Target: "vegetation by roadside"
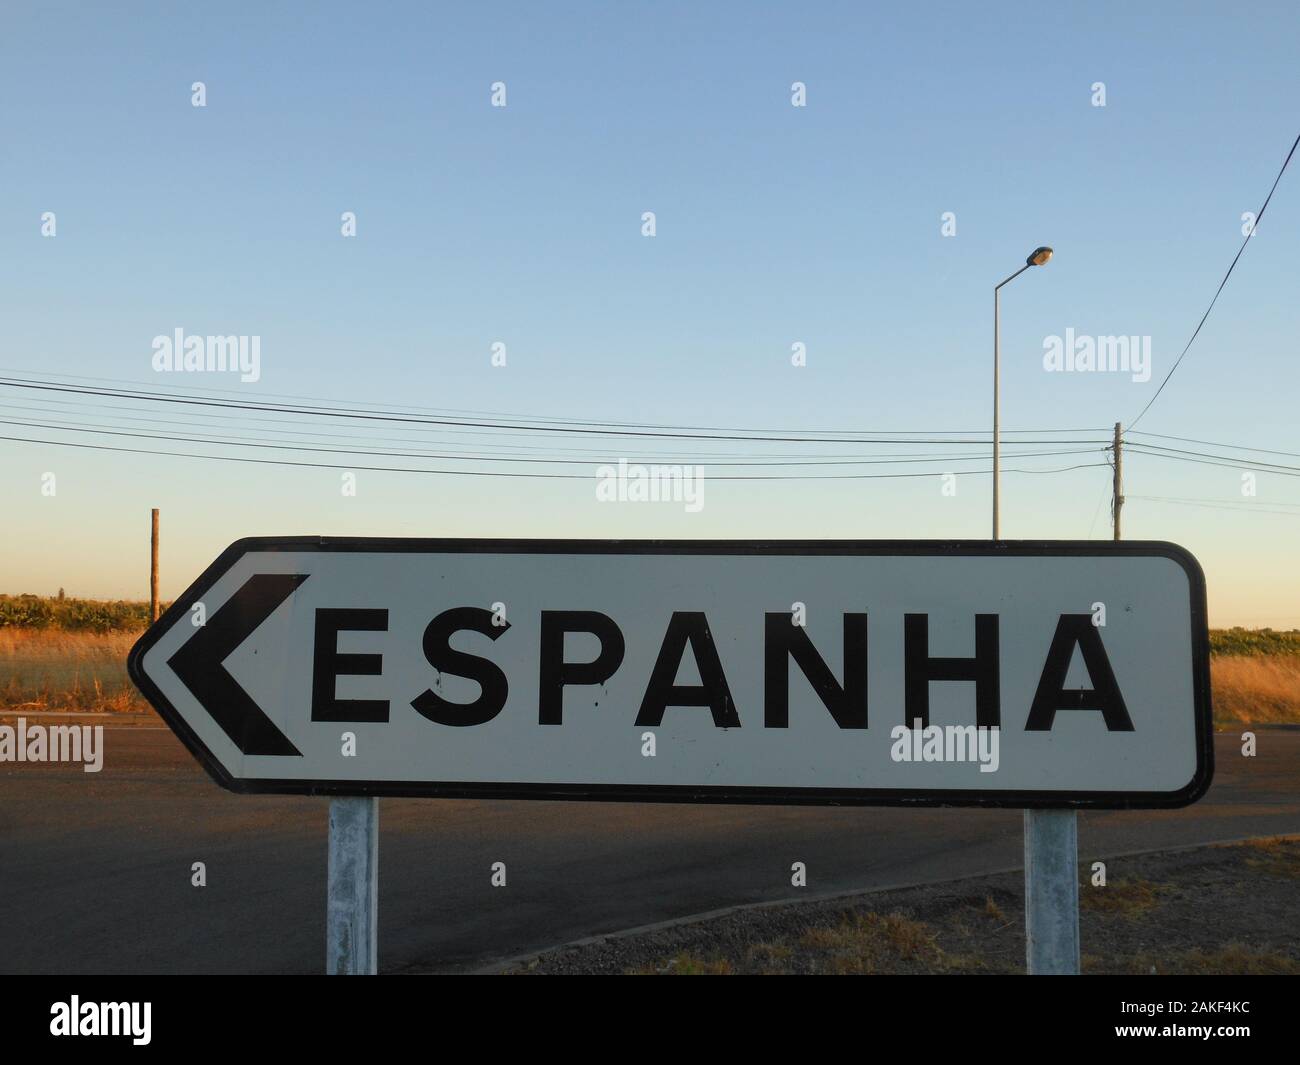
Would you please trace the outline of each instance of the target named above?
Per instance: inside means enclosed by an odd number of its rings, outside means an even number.
[[[141,601],[105,602],[71,598],[0,595],[0,710],[146,711],[146,705],[126,676],[125,659],[131,645],[147,625],[148,603]],[[1211,631],[1213,693],[1216,723],[1300,723],[1300,630],[1285,631],[1233,629]]]
[[[0,628],[0,710],[21,712],[62,711],[148,712],[147,704],[127,676],[125,664],[130,649],[139,634],[134,632],[102,633]]]
[[[103,633],[118,632],[138,633],[148,626],[150,604],[146,601],[104,601],[62,597],[43,597],[31,595],[0,595],[0,631],[8,629],[22,629],[42,631]]]
[[[1260,629],[1247,629],[1235,627],[1228,629],[1218,629],[1210,631],[1211,653],[1216,656],[1300,656],[1300,630],[1276,631],[1268,628]]]
[[[1211,661],[1211,683],[1215,723],[1232,722],[1262,724],[1300,723],[1300,655],[1262,655],[1240,656],[1214,656]]]
[[[149,620],[149,603],[144,600],[96,600],[71,597],[0,594],[0,628],[51,630],[67,632],[142,632]],[[1270,628],[1252,629],[1234,627],[1210,630],[1211,654],[1218,656],[1253,656],[1300,655],[1300,629],[1278,631]]]
[[[1013,873],[817,902],[780,904],[737,910],[725,915],[552,951],[505,970],[516,974],[822,974],[1019,973],[1024,967],[1022,874]],[[1300,837],[1279,838],[1106,860],[1106,886],[1095,885],[1091,859],[1081,858],[1080,915],[1083,971],[1098,974],[1300,974]]]

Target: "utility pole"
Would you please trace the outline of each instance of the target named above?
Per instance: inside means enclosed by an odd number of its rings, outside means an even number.
[[[1112,505],[1113,523],[1113,539],[1118,542],[1121,538],[1121,509],[1124,502],[1122,474],[1122,428],[1121,423],[1115,423],[1113,442],[1113,501]]]
[[[153,508],[151,512],[151,564],[150,585],[151,621],[156,622],[160,615],[159,586],[159,508]]]

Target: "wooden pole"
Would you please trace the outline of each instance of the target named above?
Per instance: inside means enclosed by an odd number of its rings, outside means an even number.
[[[151,563],[150,586],[151,620],[156,622],[160,615],[159,586],[159,508],[153,508],[151,512]]]
[[[1113,521],[1113,539],[1118,542],[1121,538],[1121,510],[1124,502],[1122,472],[1122,428],[1121,423],[1115,423],[1113,442],[1113,501],[1112,505]]]

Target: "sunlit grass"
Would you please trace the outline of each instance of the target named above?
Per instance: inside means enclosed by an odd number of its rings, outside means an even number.
[[[62,629],[55,623],[43,628],[0,624],[0,709],[141,710],[145,705],[126,676],[125,656],[141,631],[141,626],[109,632]],[[1215,653],[1210,663],[1216,722],[1300,723],[1300,653],[1264,653],[1264,648],[1290,647],[1293,634],[1254,630],[1215,630],[1216,650],[1250,648],[1246,653]],[[103,618],[127,621],[136,616],[138,604],[104,604],[109,609]],[[82,619],[101,616],[83,611],[68,616]],[[42,604],[60,605],[58,600],[38,600]],[[90,601],[66,600],[70,604],[84,604]]]
[[[1261,723],[1300,723],[1300,656],[1288,655],[1265,656],[1216,656],[1211,661],[1212,693],[1216,720]]]
[[[126,656],[139,634],[126,632],[102,633],[0,628],[0,709],[24,711],[60,710],[73,711],[145,711],[146,703],[129,680],[126,670]]]

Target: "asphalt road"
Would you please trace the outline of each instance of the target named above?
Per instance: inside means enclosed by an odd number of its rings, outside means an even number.
[[[385,799],[380,804],[380,970],[461,970],[571,940],[734,904],[956,877],[1014,867],[1021,863],[1021,815],[1018,811],[853,809]],[[320,972],[323,966],[326,812],[324,799],[235,796],[214,785],[166,729],[107,729],[105,769],[96,775],[68,765],[0,763],[0,973]],[[1260,729],[1258,757],[1241,757],[1239,731],[1216,736],[1216,779],[1206,799],[1186,810],[1088,813],[1080,819],[1080,861],[1130,851],[1300,831],[1300,730]],[[806,862],[809,882],[802,891],[789,885],[791,862]],[[490,886],[491,864],[506,862],[507,886]],[[191,865],[206,863],[207,887],[191,887]]]

